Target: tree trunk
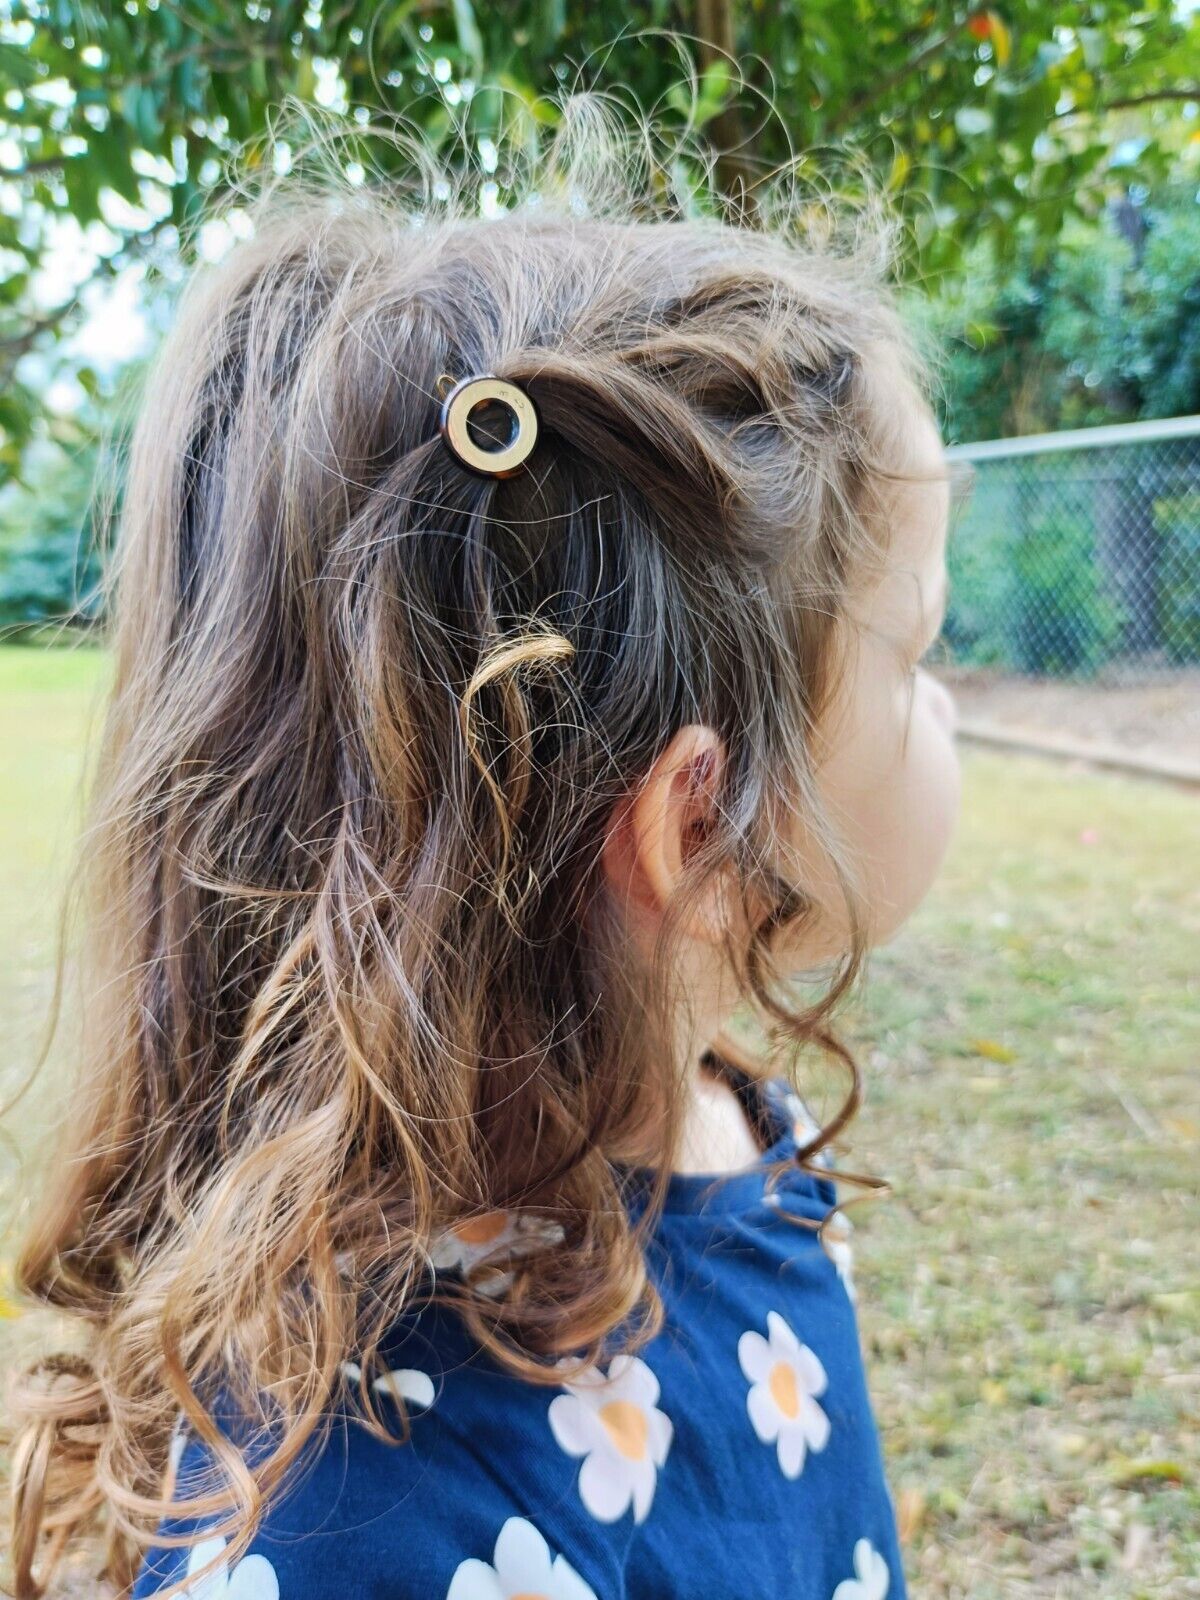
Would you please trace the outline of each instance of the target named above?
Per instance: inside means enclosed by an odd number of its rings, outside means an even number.
[[[697,39],[698,62],[702,71],[718,59],[724,59],[729,67],[734,87],[734,98],[709,124],[709,135],[717,154],[716,175],[722,193],[748,215],[755,207],[754,190],[755,175],[749,137],[746,132],[738,97],[741,66],[738,51],[734,0],[694,0],[692,30]]]

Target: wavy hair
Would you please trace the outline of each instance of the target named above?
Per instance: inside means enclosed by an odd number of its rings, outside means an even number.
[[[80,866],[88,938],[86,1039],[70,1119],[18,1266],[21,1286],[83,1330],[76,1351],[42,1361],[18,1385],[14,1560],[19,1595],[35,1595],[37,1553],[103,1509],[119,1582],[168,1506],[170,1438],[179,1420],[213,1448],[214,1478],[180,1513],[217,1518],[239,1550],[338,1393],[345,1360],[368,1366],[445,1230],[506,1211],[552,1221],[560,1245],[522,1250],[499,1296],[468,1274],[457,1300],[477,1339],[511,1370],[555,1382],[554,1357],[648,1338],[660,1314],[636,1225],[627,1208],[627,1161],[655,1129],[652,1165],[666,1175],[678,1144],[683,1075],[674,1054],[679,920],[718,870],[734,875],[753,931],[748,947],[727,952],[745,996],[768,1023],[786,1070],[813,1040],[839,1052],[828,1025],[863,956],[861,922],[820,993],[803,1005],[771,960],[775,932],[814,913],[811,895],[776,868],[778,832],[799,817],[827,851],[853,912],[853,876],[814,785],[811,732],[836,692],[849,593],[886,545],[885,494],[917,370],[876,271],[853,256],[728,218],[656,214],[640,195],[588,205],[560,150],[522,203],[485,221],[460,197],[435,207],[367,186],[276,189],[255,213],[253,233],[191,282],[153,376],[132,446],[109,608],[115,667]],[[649,967],[633,959],[599,868],[606,827],[682,724],[711,724],[725,744],[716,817]],[[542,419],[531,469],[506,481],[472,476],[438,439],[438,386],[479,371],[523,385]],[[243,1454],[213,1416],[215,1393],[233,1392],[265,1447]],[[836,1119],[799,1153],[807,1161],[854,1110],[855,1089]]]

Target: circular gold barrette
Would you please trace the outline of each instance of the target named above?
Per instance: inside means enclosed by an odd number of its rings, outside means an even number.
[[[444,396],[440,416],[440,430],[448,449],[465,467],[482,475],[505,478],[519,472],[533,451],[538,435],[538,414],[530,397],[517,385],[487,374],[459,380]]]

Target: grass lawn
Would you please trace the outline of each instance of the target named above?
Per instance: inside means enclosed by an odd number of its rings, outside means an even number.
[[[852,1133],[852,1164],[891,1178],[895,1196],[857,1209],[859,1305],[915,1598],[1039,1596],[1104,1600],[1200,1596],[1200,1205],[1200,1114],[1196,1096],[1200,1050],[1200,799],[1177,790],[1035,762],[969,752],[964,819],[948,870],[933,898],[896,943],[876,957],[869,994],[846,1022],[867,1069],[868,1103]],[[104,659],[94,652],[48,653],[0,648],[0,736],[8,759],[0,792],[0,1004],[8,1084],[28,1069],[48,991],[54,901],[73,824],[82,736]],[[19,1210],[23,1181],[6,1150],[0,1188],[7,1216]],[[36,1117],[28,1100],[8,1121],[12,1149],[28,1146]],[[22,1316],[4,1325],[8,1351],[24,1342]]]
[[[0,1090],[6,1097],[29,1070],[42,1028],[51,985],[51,962],[59,907],[57,902],[82,812],[82,758],[89,725],[89,708],[97,705],[107,658],[92,648],[43,650],[0,645],[0,748],[5,753],[0,779],[0,1036],[4,1037]],[[25,1149],[30,1107],[25,1104],[5,1122],[5,1132]],[[0,1198],[10,1199],[11,1162],[0,1152]]]
[[[897,1193],[860,1227],[861,1305],[874,1387],[917,1596],[1175,1597],[1200,1595],[1200,1106],[1200,797],[1156,785],[1008,757],[970,755],[961,833],[939,888],[899,941],[876,958],[869,1002],[855,1027],[866,1064],[869,1100],[854,1134],[855,1160],[892,1178]]]

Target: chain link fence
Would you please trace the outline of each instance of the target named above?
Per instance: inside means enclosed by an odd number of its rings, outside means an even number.
[[[951,600],[944,637],[947,660],[955,668],[978,668],[1030,678],[1127,682],[1200,667],[1200,416],[952,447],[958,502],[950,548]]]

